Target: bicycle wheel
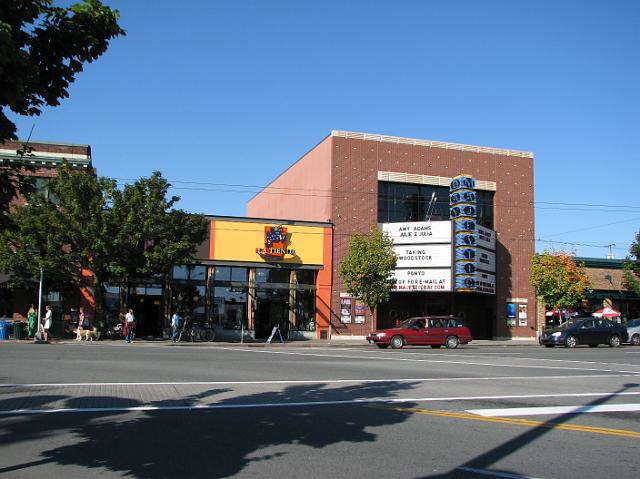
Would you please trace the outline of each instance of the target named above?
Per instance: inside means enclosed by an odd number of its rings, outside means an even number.
[[[205,329],[205,340],[210,342],[215,340],[215,333],[213,329]]]

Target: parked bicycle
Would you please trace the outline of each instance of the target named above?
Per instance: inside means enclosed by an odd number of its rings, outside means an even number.
[[[186,341],[196,342],[197,341],[215,341],[215,330],[209,323],[203,323],[199,324],[194,322],[190,316],[186,316],[181,328],[178,339],[179,342]]]

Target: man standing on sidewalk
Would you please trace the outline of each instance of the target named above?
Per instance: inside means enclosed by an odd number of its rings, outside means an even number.
[[[179,335],[180,328],[182,321],[182,319],[178,311],[175,311],[171,318],[172,336],[172,342],[177,342],[177,339]]]
[[[127,331],[125,339],[126,343],[130,343],[133,341],[133,337],[135,325],[135,319],[132,308],[129,308],[127,314],[125,315],[125,319]]]

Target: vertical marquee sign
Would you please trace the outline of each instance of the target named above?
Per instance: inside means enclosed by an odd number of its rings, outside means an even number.
[[[478,253],[477,246],[476,215],[476,204],[475,179],[467,174],[454,177],[450,185],[450,217],[453,222],[454,239],[453,243],[455,264],[454,271],[454,287],[456,291],[466,291],[470,292],[476,290],[476,257]]]

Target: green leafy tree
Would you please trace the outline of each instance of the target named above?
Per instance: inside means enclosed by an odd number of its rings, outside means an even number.
[[[69,96],[68,88],[85,64],[94,61],[106,51],[110,40],[126,33],[118,25],[119,12],[112,10],[97,0],[89,0],[66,7],[54,6],[52,0],[7,0],[1,2],[0,11],[0,143],[10,140],[17,140],[15,124],[6,116],[7,109],[24,116],[39,116],[44,106],[58,106],[60,100]],[[28,177],[22,174],[28,164],[3,158],[0,162],[0,230],[9,227],[8,214],[12,200],[20,193],[27,195],[32,185]],[[21,158],[27,151],[23,148],[16,151],[16,157]]]
[[[354,234],[351,238],[348,251],[340,267],[340,275],[349,294],[361,300],[366,304],[373,315],[377,306],[382,302],[387,301],[395,284],[395,280],[392,275],[397,260],[391,239],[377,227],[373,226],[368,234]]]
[[[639,295],[640,295],[640,231],[636,235],[635,240],[630,247],[630,257],[627,257],[624,262],[623,279],[623,286]]]
[[[31,116],[40,115],[44,106],[57,106],[60,100],[69,96],[68,89],[77,74],[83,70],[84,63],[93,62],[106,51],[110,40],[125,33],[118,25],[119,12],[112,10],[97,0],[85,0],[67,7],[55,6],[53,0],[4,0],[0,9],[0,142],[10,139],[15,139],[16,125],[8,119],[4,111],[7,108],[19,115]]]
[[[63,163],[56,178],[50,182],[49,188],[56,200],[55,204],[36,194],[24,208],[20,208],[11,216],[15,227],[0,233],[0,269],[11,272],[13,284],[28,284],[34,281],[40,268],[44,271],[47,282],[59,291],[74,286],[85,286],[94,297],[100,316],[104,305],[104,283],[136,276],[166,273],[173,264],[190,263],[197,247],[206,238],[208,222],[202,215],[191,215],[173,208],[179,197],[165,198],[170,185],[157,171],[149,178],[143,178],[119,191],[115,181],[78,171]]]
[[[574,308],[585,296],[586,291],[591,288],[591,284],[583,266],[576,263],[573,255],[561,251],[557,252],[545,250],[542,254],[535,254],[532,259],[530,282],[535,289],[538,297],[542,299],[547,308]]]
[[[26,196],[34,191],[34,186],[33,177],[29,176],[26,172],[32,172],[36,169],[28,163],[23,161],[25,156],[32,156],[32,148],[27,144],[23,144],[21,148],[16,150],[15,157],[5,156],[0,157],[0,231],[10,226],[9,215],[12,201],[18,198],[19,192]]]

